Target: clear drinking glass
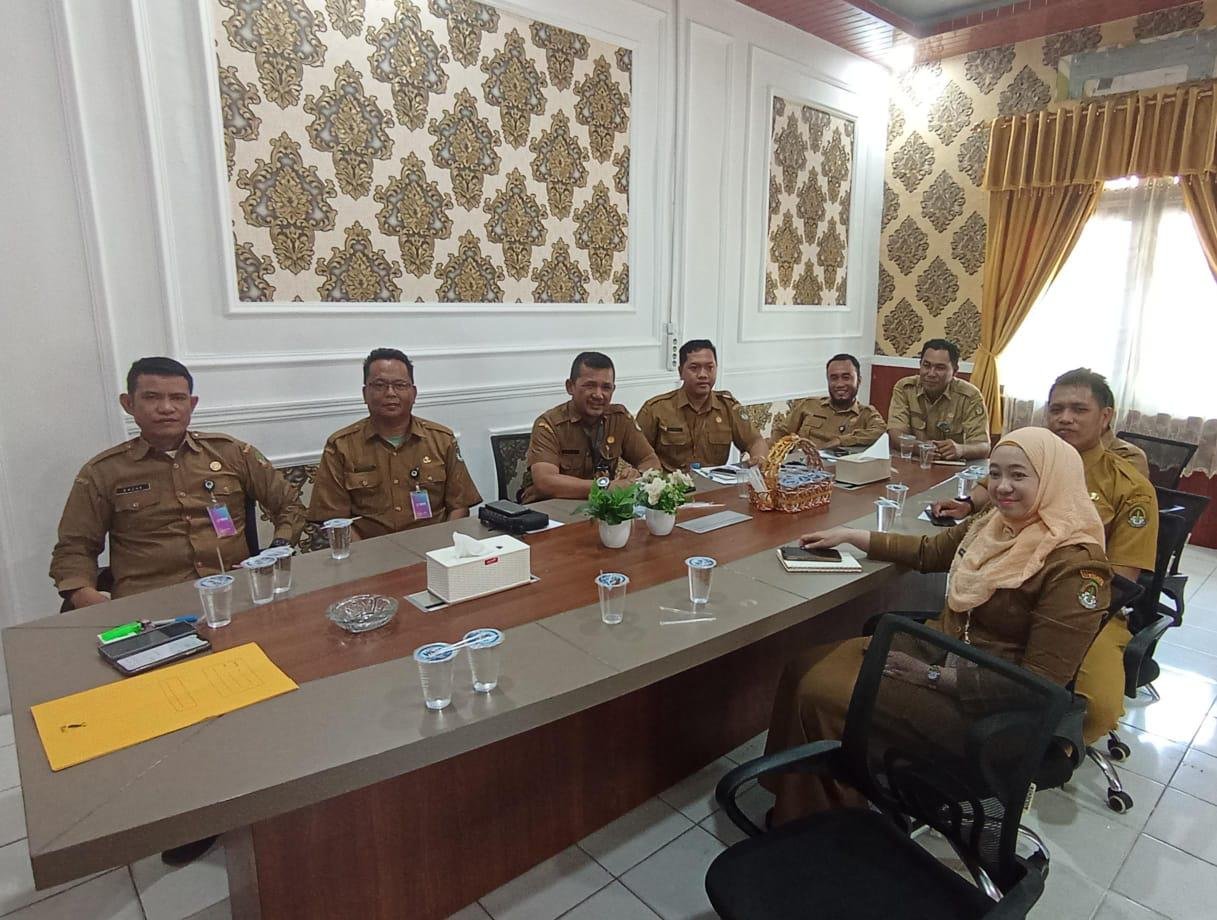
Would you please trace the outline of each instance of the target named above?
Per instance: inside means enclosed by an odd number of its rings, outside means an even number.
[[[234,577],[229,574],[218,574],[205,577],[196,581],[205,624],[212,628],[219,628],[229,625],[232,617],[232,600]]]
[[[275,567],[273,579],[274,594],[286,593],[291,590],[292,578],[292,560],[295,550],[289,546],[268,547],[261,555],[268,556],[275,560]]]
[[[881,533],[886,533],[890,531],[894,523],[899,510],[898,505],[889,499],[880,499],[875,502],[877,519],[877,531]]]
[[[348,518],[335,518],[324,522],[323,527],[327,532],[330,544],[332,559],[339,560],[348,558],[350,554],[350,536],[352,520]]]
[[[432,643],[417,648],[413,655],[418,667],[426,708],[433,710],[440,710],[451,704],[452,694],[454,665],[458,650],[446,643]]]
[[[932,462],[935,449],[935,445],[930,442],[922,442],[917,444],[919,457],[919,465],[921,469],[930,469],[932,466]]]
[[[897,504],[897,515],[902,513],[904,505],[909,489],[907,485],[900,483],[890,483],[886,486],[885,493],[885,498]]]
[[[495,689],[499,681],[501,665],[501,647],[503,640],[503,633],[499,630],[491,628],[479,628],[466,633],[461,641],[470,643],[468,647],[473,686],[475,692],[488,693]]]
[[[271,602],[274,596],[275,558],[267,555],[261,555],[245,560],[241,565],[248,572],[251,598],[254,605],[262,605]]]
[[[690,599],[695,607],[708,603],[711,589],[712,572],[717,563],[713,558],[701,556],[686,558],[686,564],[688,572]]]
[[[736,484],[737,497],[747,500],[749,496],[750,468],[746,468],[737,469],[735,478]]]
[[[961,472],[958,476],[958,486],[956,496],[957,499],[962,500],[969,497],[975,485],[984,475],[983,470],[974,467],[970,467]]]
[[[916,436],[912,434],[902,434],[897,438],[901,460],[911,460],[914,447],[917,442]]]
[[[622,573],[602,573],[594,580],[598,588],[600,610],[602,622],[608,625],[613,625],[621,623],[623,619],[626,593],[628,588],[629,578]]]

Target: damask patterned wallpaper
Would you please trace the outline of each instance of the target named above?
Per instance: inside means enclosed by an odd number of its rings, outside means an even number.
[[[846,259],[855,129],[853,121],[795,101],[774,96],[770,148],[765,303],[777,305],[846,305]]]
[[[971,357],[979,343],[979,315],[988,215],[988,194],[981,189],[991,121],[996,117],[1044,109],[1057,98],[1057,64],[1063,56],[1100,47],[1123,44],[1217,22],[1217,0],[1208,0],[934,62],[893,77],[881,235],[876,354],[895,356],[914,356],[924,339],[944,335],[959,343],[965,360]]]
[[[628,233],[631,51],[542,22],[531,21],[473,0],[213,0],[225,151],[231,197],[238,296],[243,301],[627,302],[629,298]]]

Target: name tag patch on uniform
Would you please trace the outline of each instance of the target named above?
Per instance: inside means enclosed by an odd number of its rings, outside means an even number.
[[[237,535],[237,530],[226,505],[214,504],[208,507],[207,512],[213,528],[219,537],[229,537]]]
[[[422,520],[429,519],[433,516],[428,492],[420,490],[415,490],[410,493],[410,498],[412,510],[415,520]]]
[[[1084,579],[1082,586],[1078,594],[1078,600],[1081,605],[1089,610],[1093,610],[1097,608],[1099,603],[1098,594],[1100,585],[1098,581],[1093,579]]]
[[[150,483],[145,482],[116,487],[115,492],[116,495],[124,495],[148,491],[151,489]]]
[[[561,452],[563,454],[579,454],[583,452],[578,449],[562,449]]]
[[[1136,505],[1129,511],[1128,521],[1129,525],[1134,528],[1142,528],[1146,526],[1147,522],[1147,518],[1145,510],[1142,506]]]

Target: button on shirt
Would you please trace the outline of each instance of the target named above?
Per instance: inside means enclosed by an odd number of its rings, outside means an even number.
[[[571,400],[541,414],[534,423],[525,462],[529,468],[540,462],[555,464],[563,475],[590,480],[596,475],[596,461],[593,455],[593,442],[596,426],[587,429]],[[633,417],[622,404],[610,404],[603,413],[604,429],[600,452],[606,475],[614,478],[621,460],[637,468],[649,460],[657,461],[654,450],[644,437]],[[528,500],[536,500],[531,494]]]
[[[115,579],[113,597],[125,596],[219,572],[248,557],[245,526],[246,496],[252,497],[268,511],[275,526],[274,537],[294,542],[304,525],[304,510],[295,488],[254,447],[225,434],[188,432],[174,457],[155,449],[139,437],[104,452],[86,463],[76,477],[62,515],[49,573],[61,594],[97,584],[98,558],[109,537],[110,567]],[[215,504],[226,507],[237,532],[232,536],[218,537],[207,510]]]
[[[796,434],[811,441],[818,450],[834,440],[838,440],[841,448],[868,447],[886,432],[886,424],[880,413],[871,406],[854,401],[851,406],[843,410],[835,408],[829,396],[804,398],[794,403],[784,418],[774,423],[773,433],[775,441],[789,434]]]
[[[653,448],[665,470],[688,470],[693,462],[712,467],[726,463],[733,442],[743,453],[760,437],[750,421],[748,413],[729,391],[713,391],[700,411],[693,408],[683,387],[648,399],[638,413],[637,422],[643,436]]]
[[[454,433],[448,427],[414,416],[402,444],[396,447],[376,433],[369,417],[339,430],[327,440],[315,480],[308,511],[309,520],[320,521],[335,517],[359,517],[352,526],[360,537],[368,538],[447,520],[453,510],[471,508],[483,500],[462,459]],[[416,518],[410,494],[420,488],[428,496],[432,517]]]
[[[935,400],[929,397],[922,386],[918,374],[900,379],[894,387],[889,412],[889,427],[905,429],[923,441],[942,440],[953,440],[961,444],[988,442],[988,418],[981,393],[973,384],[955,377]]]

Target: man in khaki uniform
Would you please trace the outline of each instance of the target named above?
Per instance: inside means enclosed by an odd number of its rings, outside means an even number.
[[[680,388],[651,398],[644,403],[637,416],[637,423],[643,435],[654,449],[665,470],[689,470],[694,463],[708,468],[726,463],[733,443],[755,463],[763,459],[768,450],[767,442],[754,428],[747,412],[729,391],[714,391],[717,374],[716,349],[708,339],[686,341],[679,351],[679,371],[682,383]]]
[[[637,473],[624,473],[619,468],[622,460],[640,472],[660,468],[659,460],[626,407],[610,402],[615,386],[615,370],[610,357],[598,352],[584,352],[575,357],[566,387],[571,399],[543,413],[534,423],[526,458],[528,470],[521,500],[531,502],[546,498],[587,498],[594,483],[605,487],[630,484]]]
[[[98,560],[108,536],[114,597],[126,596],[224,571],[248,556],[244,528],[257,525],[245,519],[246,496],[252,497],[270,513],[275,526],[273,546],[294,542],[304,525],[304,512],[296,491],[257,449],[230,436],[187,430],[198,397],[192,394],[193,380],[187,368],[170,358],[142,358],[132,365],[120,403],[140,428],[140,436],[96,455],[78,472],[64,509],[49,571],[57,589],[75,608],[109,600],[97,588]]]
[[[987,413],[980,391],[973,385],[956,377],[959,360],[959,346],[946,339],[931,339],[923,345],[919,374],[899,379],[893,390],[889,411],[888,429],[894,449],[898,447],[896,440],[900,434],[911,433],[924,442],[935,444],[935,459],[964,460],[986,458],[990,451]]]
[[[880,413],[870,405],[859,404],[857,398],[860,382],[860,362],[852,354],[838,354],[828,360],[826,367],[829,396],[804,398],[794,403],[784,419],[775,422],[773,433],[775,441],[789,434],[796,434],[809,440],[819,450],[861,448],[872,446],[884,433],[887,425]]]
[[[1158,528],[1158,506],[1154,489],[1132,464],[1103,446],[1102,436],[1114,411],[1114,398],[1104,377],[1086,369],[1077,369],[1058,376],[1050,393],[1046,415],[1047,427],[1077,450],[1082,457],[1087,487],[1104,527],[1106,538],[1106,556],[1114,572],[1134,582],[1142,572],[1150,572],[1155,568]],[[1123,650],[1131,638],[1124,618],[1113,617],[1095,640],[1078,675],[1076,691],[1088,700],[1084,734],[1088,744],[1112,729],[1123,712]],[[982,484],[974,488],[970,502],[935,503],[934,513],[963,517],[974,507],[979,511],[988,504],[988,493]]]
[[[467,470],[453,432],[446,426],[412,415],[417,392],[413,377],[413,366],[407,356],[397,349],[377,348],[364,360],[363,398],[370,415],[337,431],[328,438],[319,464],[307,515],[313,522],[338,517],[357,517],[352,527],[352,538],[367,538],[466,516],[482,499]]]

